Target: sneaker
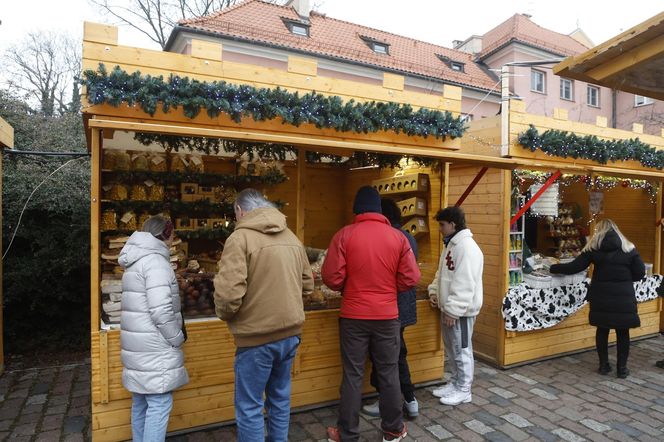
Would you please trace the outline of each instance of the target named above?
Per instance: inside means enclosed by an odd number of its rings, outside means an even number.
[[[452,394],[440,398],[440,403],[446,405],[456,406],[462,403],[469,403],[472,399],[472,395],[470,391],[466,392],[454,389],[456,390]]]
[[[404,405],[407,413],[406,413],[408,417],[413,418],[418,416],[419,414],[419,408],[417,400],[415,398],[410,402],[404,401]]]
[[[336,427],[327,427],[327,432],[328,442],[340,442],[341,440],[338,428]]]
[[[450,382],[449,382],[441,387],[440,387],[433,390],[432,393],[434,396],[439,398],[443,397],[448,396],[454,392],[455,391],[455,387],[454,383]]]
[[[407,435],[407,428],[405,423],[404,423],[402,431],[399,433],[393,433],[384,431],[383,434],[383,442],[397,442],[403,440]]]
[[[362,411],[366,414],[373,417],[379,417],[380,415],[379,402],[377,399],[374,403],[366,405],[362,407]]]

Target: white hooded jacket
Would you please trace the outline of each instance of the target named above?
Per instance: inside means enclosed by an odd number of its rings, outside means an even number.
[[[180,348],[184,341],[178,284],[169,261],[169,250],[166,244],[147,232],[134,232],[122,250],[118,262],[125,270],[122,280],[121,347],[121,358],[124,366],[122,378],[124,387],[131,392],[145,394],[166,393],[188,383],[188,375],[184,365],[184,356]]]
[[[474,240],[470,229],[463,229],[455,234],[443,250],[439,262],[438,270],[433,281],[428,287],[429,295],[437,295],[440,310],[449,316],[457,319],[461,317],[473,317],[478,315],[483,302],[483,286],[482,282],[483,262],[483,254]]]

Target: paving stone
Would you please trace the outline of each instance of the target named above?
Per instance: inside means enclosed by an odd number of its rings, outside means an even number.
[[[490,387],[492,388],[488,388],[488,390],[505,399],[511,399],[517,397],[517,395],[516,394],[512,392],[499,387]]]
[[[11,436],[12,438],[22,436],[30,436],[36,433],[36,423],[25,423],[27,424],[17,425],[14,429]]]
[[[559,428],[554,430],[551,432],[564,440],[570,442],[581,442],[587,440],[582,437],[568,430],[561,428]]]
[[[604,385],[614,390],[619,391],[625,391],[629,389],[628,385],[621,384],[611,381],[603,381],[598,384]]]
[[[494,431],[492,428],[486,425],[482,422],[478,420],[474,419],[472,420],[464,423],[465,426],[475,432],[482,435],[486,435],[486,434],[491,432]]]
[[[63,433],[66,435],[76,433],[81,433],[86,425],[86,417],[78,415],[80,416],[73,416],[64,418]]]
[[[549,401],[553,401],[558,399],[558,397],[557,396],[542,389],[538,388],[534,388],[530,390],[529,391],[533,394]]]
[[[511,442],[515,439],[513,439],[507,435],[499,431],[494,431],[484,435],[485,440],[495,442]]]
[[[500,416],[504,419],[513,425],[519,428],[523,428],[528,427],[534,425],[523,417],[518,414],[514,413],[510,413]]]
[[[59,429],[54,429],[56,430],[46,431],[42,432],[38,434],[35,440],[35,442],[48,442],[59,441],[61,436],[61,430]]]
[[[47,394],[38,394],[28,397],[25,403],[27,405],[43,404],[46,402],[47,398]]]
[[[554,442],[559,440],[558,436],[542,428],[538,427],[528,427],[526,431],[540,441],[550,442]]]
[[[538,383],[538,381],[536,381],[530,378],[517,373],[516,373],[509,374],[510,377],[516,380],[524,383],[530,385],[534,385]]]
[[[592,419],[581,419],[580,423],[587,427],[596,432],[605,432],[611,430],[611,427],[607,425],[603,424]]]
[[[619,422],[613,422],[609,424],[611,427],[619,432],[627,435],[634,438],[638,438],[642,435],[641,431],[635,428],[630,425]]]
[[[442,440],[447,439],[453,437],[453,434],[448,431],[440,425],[435,425],[427,427],[426,428],[427,432],[428,431],[435,437],[439,440]]]

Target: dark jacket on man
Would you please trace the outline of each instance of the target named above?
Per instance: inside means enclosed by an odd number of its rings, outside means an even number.
[[[620,237],[612,230],[607,232],[598,250],[585,251],[570,263],[553,265],[550,269],[551,273],[574,274],[586,269],[590,264],[595,264],[587,299],[590,305],[589,323],[597,327],[616,329],[637,328],[640,324],[633,282],[642,279],[645,274],[645,266],[638,252],[634,249],[627,253],[622,251]]]

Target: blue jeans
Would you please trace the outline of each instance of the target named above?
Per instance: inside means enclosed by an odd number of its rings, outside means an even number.
[[[160,394],[146,394],[132,393],[132,403],[131,418],[133,442],[164,442],[170,413],[173,405],[173,399],[172,392]]]
[[[286,442],[288,437],[290,410],[291,376],[290,371],[300,340],[300,336],[293,336],[278,341],[254,347],[237,348],[235,360],[235,407],[238,442],[249,442],[264,441],[271,442]],[[263,410],[265,406],[267,417],[267,437],[265,437]],[[262,397],[265,392],[265,403]]]

